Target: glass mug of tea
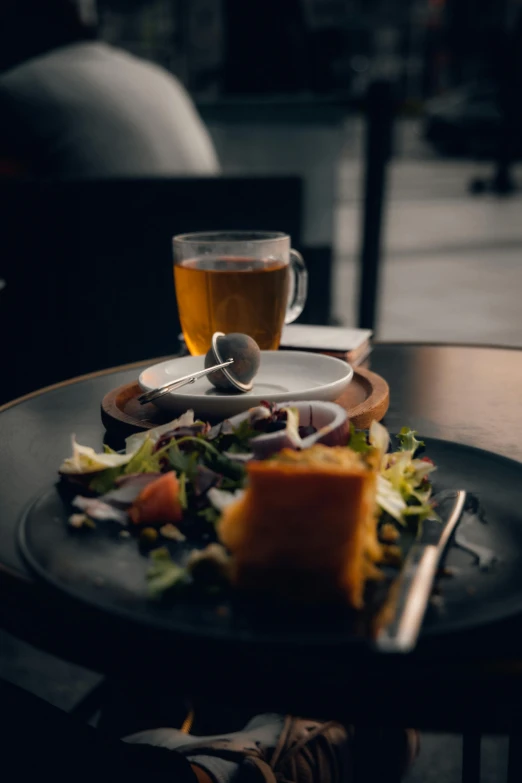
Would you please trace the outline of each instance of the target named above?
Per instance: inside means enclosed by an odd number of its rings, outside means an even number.
[[[191,354],[202,355],[209,350],[213,333],[219,331],[224,333],[241,332],[252,337],[263,351],[278,349],[284,323],[292,323],[302,313],[307,297],[307,272],[302,256],[290,247],[290,236],[279,232],[254,232],[234,231],[185,234],[173,238],[175,288],[181,326],[186,344]]]

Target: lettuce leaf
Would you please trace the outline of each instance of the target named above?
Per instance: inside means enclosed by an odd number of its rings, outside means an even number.
[[[352,422],[350,422],[350,437],[348,445],[350,449],[358,453],[368,453],[372,448],[368,442],[366,430],[356,430]]]
[[[399,436],[401,447],[398,451],[386,454],[383,459],[381,467],[381,477],[388,483],[381,486],[381,490],[378,496],[378,502],[381,508],[401,523],[406,523],[408,517],[416,517],[420,523],[425,518],[436,517],[430,502],[432,488],[429,478],[430,473],[436,469],[430,460],[414,459],[415,452],[424,444],[415,438],[416,432],[404,427]],[[400,509],[399,496],[404,504]]]
[[[168,448],[168,457],[171,467],[175,470],[178,475],[182,473],[186,474],[188,479],[192,480],[196,473],[199,454],[197,451],[190,453],[185,452],[180,449],[176,440],[174,438]]]
[[[124,466],[120,467],[107,469],[95,475],[89,482],[88,487],[90,491],[100,495],[103,495],[110,491],[114,486],[117,479],[123,474]]]
[[[373,421],[370,426],[368,438],[370,445],[380,453],[381,467],[385,466],[387,452],[390,444],[390,436],[387,429],[377,421]]]
[[[164,454],[165,450],[153,452],[155,445],[151,440],[145,440],[142,445],[136,453],[132,455],[124,455],[128,457],[127,462],[123,464],[119,467],[109,468],[95,475],[90,481],[88,485],[91,491],[102,495],[112,489],[117,481],[122,476],[127,476],[136,474],[153,473],[159,473],[161,470],[161,461]]]
[[[164,455],[164,450],[154,452],[155,442],[152,438],[146,438],[138,449],[131,457],[123,471],[126,475],[142,473],[155,473],[160,471],[162,458]]]
[[[194,410],[188,410],[178,418],[166,424],[147,431],[136,433],[128,437],[125,442],[126,448],[126,453],[136,453],[142,446],[145,440],[150,439],[155,445],[162,436],[169,432],[182,427],[191,427],[194,423]]]
[[[239,425],[233,429],[233,441],[226,450],[233,454],[236,453],[247,453],[251,451],[250,446],[250,440],[260,434],[259,431],[254,429],[251,425],[250,420],[246,417]],[[227,438],[225,434],[223,437]],[[230,436],[228,438],[230,441]]]
[[[157,599],[161,598],[164,593],[176,587],[182,586],[186,581],[187,575],[186,570],[173,561],[167,548],[163,547],[158,549],[153,550],[150,555],[152,564],[147,573],[148,592],[150,597]]]
[[[112,451],[110,452],[96,453],[93,448],[78,444],[74,434],[72,437],[72,456],[64,460],[59,470],[60,473],[67,475],[77,475],[95,473],[110,468],[116,468],[124,466],[130,461],[132,455],[126,454],[120,454]]]
[[[406,502],[398,489],[394,487],[390,481],[382,475],[378,475],[377,480],[377,503],[381,510],[387,513],[399,523],[404,524],[404,513],[407,507]]]
[[[397,436],[400,443],[400,451],[410,451],[413,457],[419,448],[424,447],[424,442],[420,441],[416,438],[417,432],[406,427],[403,427]]]
[[[179,485],[179,501],[181,505],[182,509],[186,510],[188,506],[187,491],[187,476],[184,472],[178,475]]]
[[[153,456],[154,446],[162,435],[181,426],[188,426],[194,423],[194,416],[193,411],[189,410],[176,420],[151,430],[135,434],[126,439],[125,453],[119,453],[104,445],[103,452],[98,453],[92,448],[78,444],[74,434],[72,438],[72,456],[64,460],[59,470],[63,475],[78,475],[101,472],[106,470],[126,467],[125,473],[146,472],[156,472],[163,452],[158,452]],[[109,474],[100,478],[102,489],[97,491],[103,491],[109,487]],[[118,477],[122,471],[115,471],[114,478]]]

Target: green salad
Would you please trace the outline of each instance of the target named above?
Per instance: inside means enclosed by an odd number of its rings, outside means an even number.
[[[164,426],[130,436],[126,441],[124,450],[117,452],[107,447],[101,453],[72,439],[72,454],[60,466],[61,478],[75,490],[72,500],[74,511],[69,520],[71,528],[88,530],[99,525],[117,526],[123,539],[134,535],[150,552],[149,588],[151,595],[160,595],[174,586],[194,581],[196,576],[213,587],[226,577],[228,554],[219,542],[216,524],[224,508],[239,497],[246,487],[248,462],[253,459],[269,459],[283,448],[304,449],[317,443],[346,447],[360,453],[375,450],[378,454],[377,504],[380,510],[380,525],[388,528],[419,527],[426,518],[436,516],[432,503],[431,473],[436,468],[428,457],[419,456],[425,446],[411,429],[404,428],[393,438],[383,425],[373,421],[369,431],[357,431],[349,424],[345,410],[332,403],[311,402],[287,407],[264,403],[240,416],[212,427],[208,423],[195,419],[192,410]],[[173,561],[170,550],[177,546],[194,545],[183,565]]]

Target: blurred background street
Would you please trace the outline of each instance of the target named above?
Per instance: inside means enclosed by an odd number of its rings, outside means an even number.
[[[307,190],[304,229],[306,246],[331,246],[333,261],[330,318],[353,326],[357,322],[358,262],[361,246],[362,173],[364,166],[364,118],[357,107],[371,81],[383,77],[393,83],[397,113],[392,156],[388,171],[381,277],[376,333],[380,339],[444,340],[513,345],[522,345],[522,322],[517,293],[521,288],[520,254],[522,238],[519,193],[469,195],[470,183],[478,178],[491,181],[502,131],[502,101],[498,97],[498,80],[509,81],[512,100],[520,77],[517,56],[509,60],[510,34],[516,35],[519,4],[516,0],[458,2],[454,0],[417,0],[386,2],[354,0],[305,0],[264,6],[262,21],[250,26],[240,2],[215,0],[136,2],[135,14],[124,13],[118,0],[104,0],[99,6],[104,36],[165,64],[180,76],[195,96],[212,135],[225,174],[297,173],[304,176]],[[310,106],[305,122],[282,115],[281,104],[297,100]],[[278,13],[279,38],[274,38],[271,15]],[[337,106],[337,115],[328,117],[322,101]],[[270,40],[269,62],[259,54]],[[254,111],[244,108],[246,96],[258,106]]]
[[[440,158],[421,138],[418,120],[398,122],[396,133],[396,156],[389,167],[388,202],[385,223],[382,282],[378,334],[381,339],[469,342],[514,345],[522,345],[522,311],[519,303],[522,286],[522,199],[519,193],[503,199],[491,194],[470,196],[467,184],[474,178],[487,175],[492,167],[488,161]],[[336,277],[334,311],[339,320],[351,324],[355,323],[355,293],[357,289],[357,260],[360,225],[361,160],[362,130],[356,127],[348,131],[339,176],[338,200],[336,206]],[[520,166],[514,166],[515,176],[522,177]]]

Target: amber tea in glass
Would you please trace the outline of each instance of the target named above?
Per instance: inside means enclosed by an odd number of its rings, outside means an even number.
[[[302,257],[290,247],[290,236],[281,233],[247,232],[218,232],[202,234],[190,234],[174,237],[174,277],[179,314],[184,338],[191,354],[204,354],[210,349],[212,334],[217,331],[246,333],[255,339],[261,349],[274,350],[278,348],[283,325],[296,319],[302,311],[306,300],[307,274]]]

